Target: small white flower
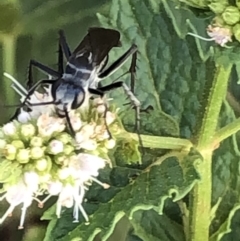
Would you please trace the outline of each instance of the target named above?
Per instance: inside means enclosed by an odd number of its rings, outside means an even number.
[[[39,176],[36,172],[30,171],[32,172],[25,172],[23,178],[24,183],[26,184],[27,188],[33,192],[37,192],[39,183]]]
[[[106,188],[109,186],[103,183],[102,183],[93,177],[95,177],[99,175],[98,170],[105,167],[105,165],[107,161],[101,158],[100,157],[85,153],[81,153],[77,155],[77,157],[71,159],[69,163],[69,167],[73,169],[72,173],[75,173],[74,176],[77,179],[82,183],[89,181],[87,180],[92,180],[96,182]]]
[[[17,131],[15,126],[13,122],[10,122],[6,124],[2,127],[2,129],[5,135],[9,135],[10,136],[16,134],[16,130]]]
[[[90,140],[85,140],[82,142],[81,143],[77,143],[77,148],[81,149],[82,148],[86,150],[87,150],[91,151],[96,150],[97,146],[98,146],[96,141],[92,139],[88,139]]]
[[[189,33],[187,34],[203,40],[206,41],[216,41],[214,42],[218,44],[222,47],[224,47],[231,48],[225,44],[229,43],[227,42],[232,42],[232,32],[230,28],[227,28],[223,26],[221,26],[217,24],[212,24],[207,27],[207,33],[210,37],[211,38],[206,38],[193,33]]]
[[[50,195],[55,195],[59,194],[62,189],[63,184],[59,181],[52,181],[48,184],[48,188],[47,190]]]
[[[116,114],[112,112],[108,111],[107,110],[106,117],[106,123],[107,125],[111,125],[115,120],[116,118]]]
[[[231,42],[232,42],[231,36],[232,38],[232,33],[230,29],[229,28],[213,25],[209,25],[207,29],[207,32],[210,37],[218,44],[223,47],[226,46],[226,43]]]
[[[62,152],[63,152],[64,148],[64,146],[63,142],[62,142],[58,140],[52,140],[49,144],[49,150],[51,153],[52,154],[56,155]]]
[[[69,113],[70,121],[74,131],[78,131],[81,127],[82,126],[82,122],[79,116],[80,115],[75,113],[75,112],[72,111]]]
[[[38,118],[37,122],[38,130],[40,135],[45,136],[50,136],[55,132],[62,132],[65,128],[64,120],[59,118],[52,117],[47,114],[43,114]]]
[[[70,184],[68,184],[64,187],[63,187],[59,195],[59,197],[57,203],[57,209],[56,214],[58,218],[60,218],[61,210],[62,206],[64,206],[68,208],[72,207],[74,203],[73,194],[74,189],[73,188]]]
[[[22,229],[24,224],[25,217],[27,208],[31,205],[33,198],[33,191],[25,185],[23,181],[19,181],[18,184],[12,186],[8,188],[7,193],[0,199],[6,198],[7,202],[11,205],[0,220],[0,224],[12,213],[15,207],[22,203],[23,203],[22,211],[20,221],[19,229]]]

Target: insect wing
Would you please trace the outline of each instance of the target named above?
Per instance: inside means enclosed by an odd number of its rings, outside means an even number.
[[[97,66],[101,64],[101,63],[107,56],[109,52],[113,47],[117,47],[121,46],[120,39],[120,34],[117,30],[101,28],[89,28],[88,33],[81,42],[78,47],[74,50],[73,54],[76,56],[82,53],[84,53],[88,52],[92,53],[92,59],[93,63]]]

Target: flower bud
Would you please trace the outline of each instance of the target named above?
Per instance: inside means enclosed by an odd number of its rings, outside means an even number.
[[[20,133],[23,134],[21,135],[27,139],[29,139],[34,136],[35,132],[35,128],[34,125],[30,124],[22,124],[20,129]]]
[[[3,152],[3,153],[6,158],[6,159],[10,160],[14,160],[16,155],[17,150],[16,147],[10,144],[7,144],[4,149]]]
[[[63,169],[59,169],[58,172],[58,177],[60,180],[64,180],[70,176],[71,175],[71,171],[70,168],[61,168]]]
[[[97,147],[97,142],[94,140],[90,139],[85,141],[84,140],[81,144],[80,142],[80,148],[81,148],[91,151],[96,149]]]
[[[11,123],[8,123],[2,127],[3,133],[8,136],[12,136],[15,135],[17,130],[16,127],[13,122],[9,122]]]
[[[240,8],[240,0],[235,0],[236,5],[238,8],[239,10]]]
[[[46,158],[41,158],[37,160],[36,161],[36,169],[41,172],[41,171],[45,171],[48,167],[48,162]]]
[[[108,139],[110,140],[106,140],[104,143],[104,145],[107,149],[111,149],[115,147],[116,143],[117,142],[113,139]]]
[[[228,6],[222,14],[222,16],[226,24],[231,25],[233,25],[237,23],[238,21],[239,23],[240,17],[240,13],[238,8],[233,6]]]
[[[43,157],[44,155],[44,150],[40,147],[33,147],[30,149],[30,153],[31,159],[39,159]]]
[[[72,142],[73,138],[68,133],[64,132],[62,134],[61,132],[58,136],[57,134],[57,138],[56,136],[57,140],[61,141],[63,144],[67,144]]]
[[[236,24],[233,28],[233,33],[236,39],[240,42],[240,24]]]
[[[28,149],[19,149],[16,156],[16,160],[20,163],[25,164],[23,163],[28,163],[30,158],[30,154]]]
[[[78,131],[81,127],[82,126],[82,122],[80,118],[81,117],[76,116],[72,116],[71,118],[70,116],[70,121],[72,125],[74,131]]]
[[[7,143],[5,140],[1,139],[0,140],[0,149],[4,149]]]
[[[24,181],[28,187],[28,188],[34,192],[36,192],[38,189],[39,179],[39,175],[35,172],[31,171],[29,172],[25,172],[23,176]]]
[[[222,1],[213,2],[207,6],[209,6],[209,7],[214,13],[219,14],[223,13],[225,9],[228,5],[228,1],[220,0]]]
[[[14,140],[10,143],[18,149],[22,149],[25,148],[24,143],[20,140]]]
[[[64,147],[63,142],[62,142],[58,140],[52,140],[49,144],[47,149],[48,153],[55,155],[59,154],[59,153],[63,152]]]
[[[43,143],[43,139],[40,137],[35,136],[31,139],[30,144],[31,146],[36,147],[41,147]]]
[[[59,154],[54,156],[54,159],[55,163],[60,164],[58,165],[63,165],[67,158],[68,158],[65,154],[61,153]]]
[[[106,109],[106,106],[103,104],[99,105],[97,107],[97,111],[100,115],[101,114],[105,113]]]
[[[74,151],[74,147],[71,145],[64,145],[64,150],[63,151],[65,155],[69,155]]]
[[[111,125],[115,120],[116,118],[116,114],[112,112],[108,111],[106,114],[106,123],[107,125]]]

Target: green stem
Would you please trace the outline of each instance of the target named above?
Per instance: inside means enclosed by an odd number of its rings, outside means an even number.
[[[211,205],[212,183],[212,154],[213,150],[211,146],[215,133],[217,126],[220,111],[223,99],[225,97],[227,90],[227,85],[232,65],[225,68],[222,66],[217,66],[214,80],[213,80],[211,88],[208,91],[208,97],[206,106],[203,106],[204,111],[204,117],[202,121],[200,130],[197,137],[197,143],[196,147],[201,153],[204,159],[204,160],[198,167],[198,171],[201,176],[201,182],[196,184],[191,194],[190,205],[190,210],[189,241],[205,241],[209,240],[209,228],[211,220],[210,214],[211,212]]]
[[[238,132],[239,130],[240,132],[240,118],[237,119],[231,123],[222,128],[218,131],[217,132],[214,136],[214,143],[218,144],[219,143],[226,139],[232,135]]]
[[[185,139],[169,137],[163,137],[147,135],[141,135],[142,143],[143,141],[143,146],[147,148],[158,149],[163,149],[180,150],[184,149],[188,150],[192,147],[192,143],[189,140]],[[138,141],[138,135],[134,133],[122,132],[118,135],[118,138],[127,138],[127,139],[131,138],[137,141]]]
[[[0,36],[0,40],[2,44],[3,48],[3,68],[4,72],[6,72],[12,75],[15,75],[15,63],[16,43],[16,37],[13,35],[9,35],[5,34]],[[7,103],[11,103],[14,98],[14,91],[9,91],[11,84],[11,82],[5,79],[5,80],[2,84],[4,92],[8,94],[5,95],[5,102]]]

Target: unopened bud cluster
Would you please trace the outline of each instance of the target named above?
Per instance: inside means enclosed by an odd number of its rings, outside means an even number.
[[[60,216],[62,206],[67,207],[73,207],[75,221],[78,221],[79,209],[88,222],[88,218],[82,206],[83,198],[87,188],[93,180],[107,189],[108,185],[101,183],[97,178],[99,169],[110,163],[108,156],[109,149],[114,148],[115,144],[114,136],[121,131],[121,126],[116,117],[116,112],[113,107],[109,107],[106,100],[99,99],[89,100],[89,107],[69,112],[70,121],[75,133],[75,137],[70,135],[69,128],[66,118],[59,118],[54,112],[53,106],[47,107],[35,106],[30,113],[22,110],[18,117],[18,120],[5,124],[0,130],[0,183],[3,183],[3,190],[5,193],[0,199],[6,199],[10,205],[9,208],[0,220],[0,225],[18,204],[23,204],[21,221],[19,228],[23,227],[24,218],[26,210],[33,200],[37,200],[41,207],[51,195],[59,195],[57,203],[57,216]],[[46,95],[35,92],[31,99],[35,102],[43,102],[49,100],[48,94]],[[41,197],[44,194],[49,195],[43,201]]]

